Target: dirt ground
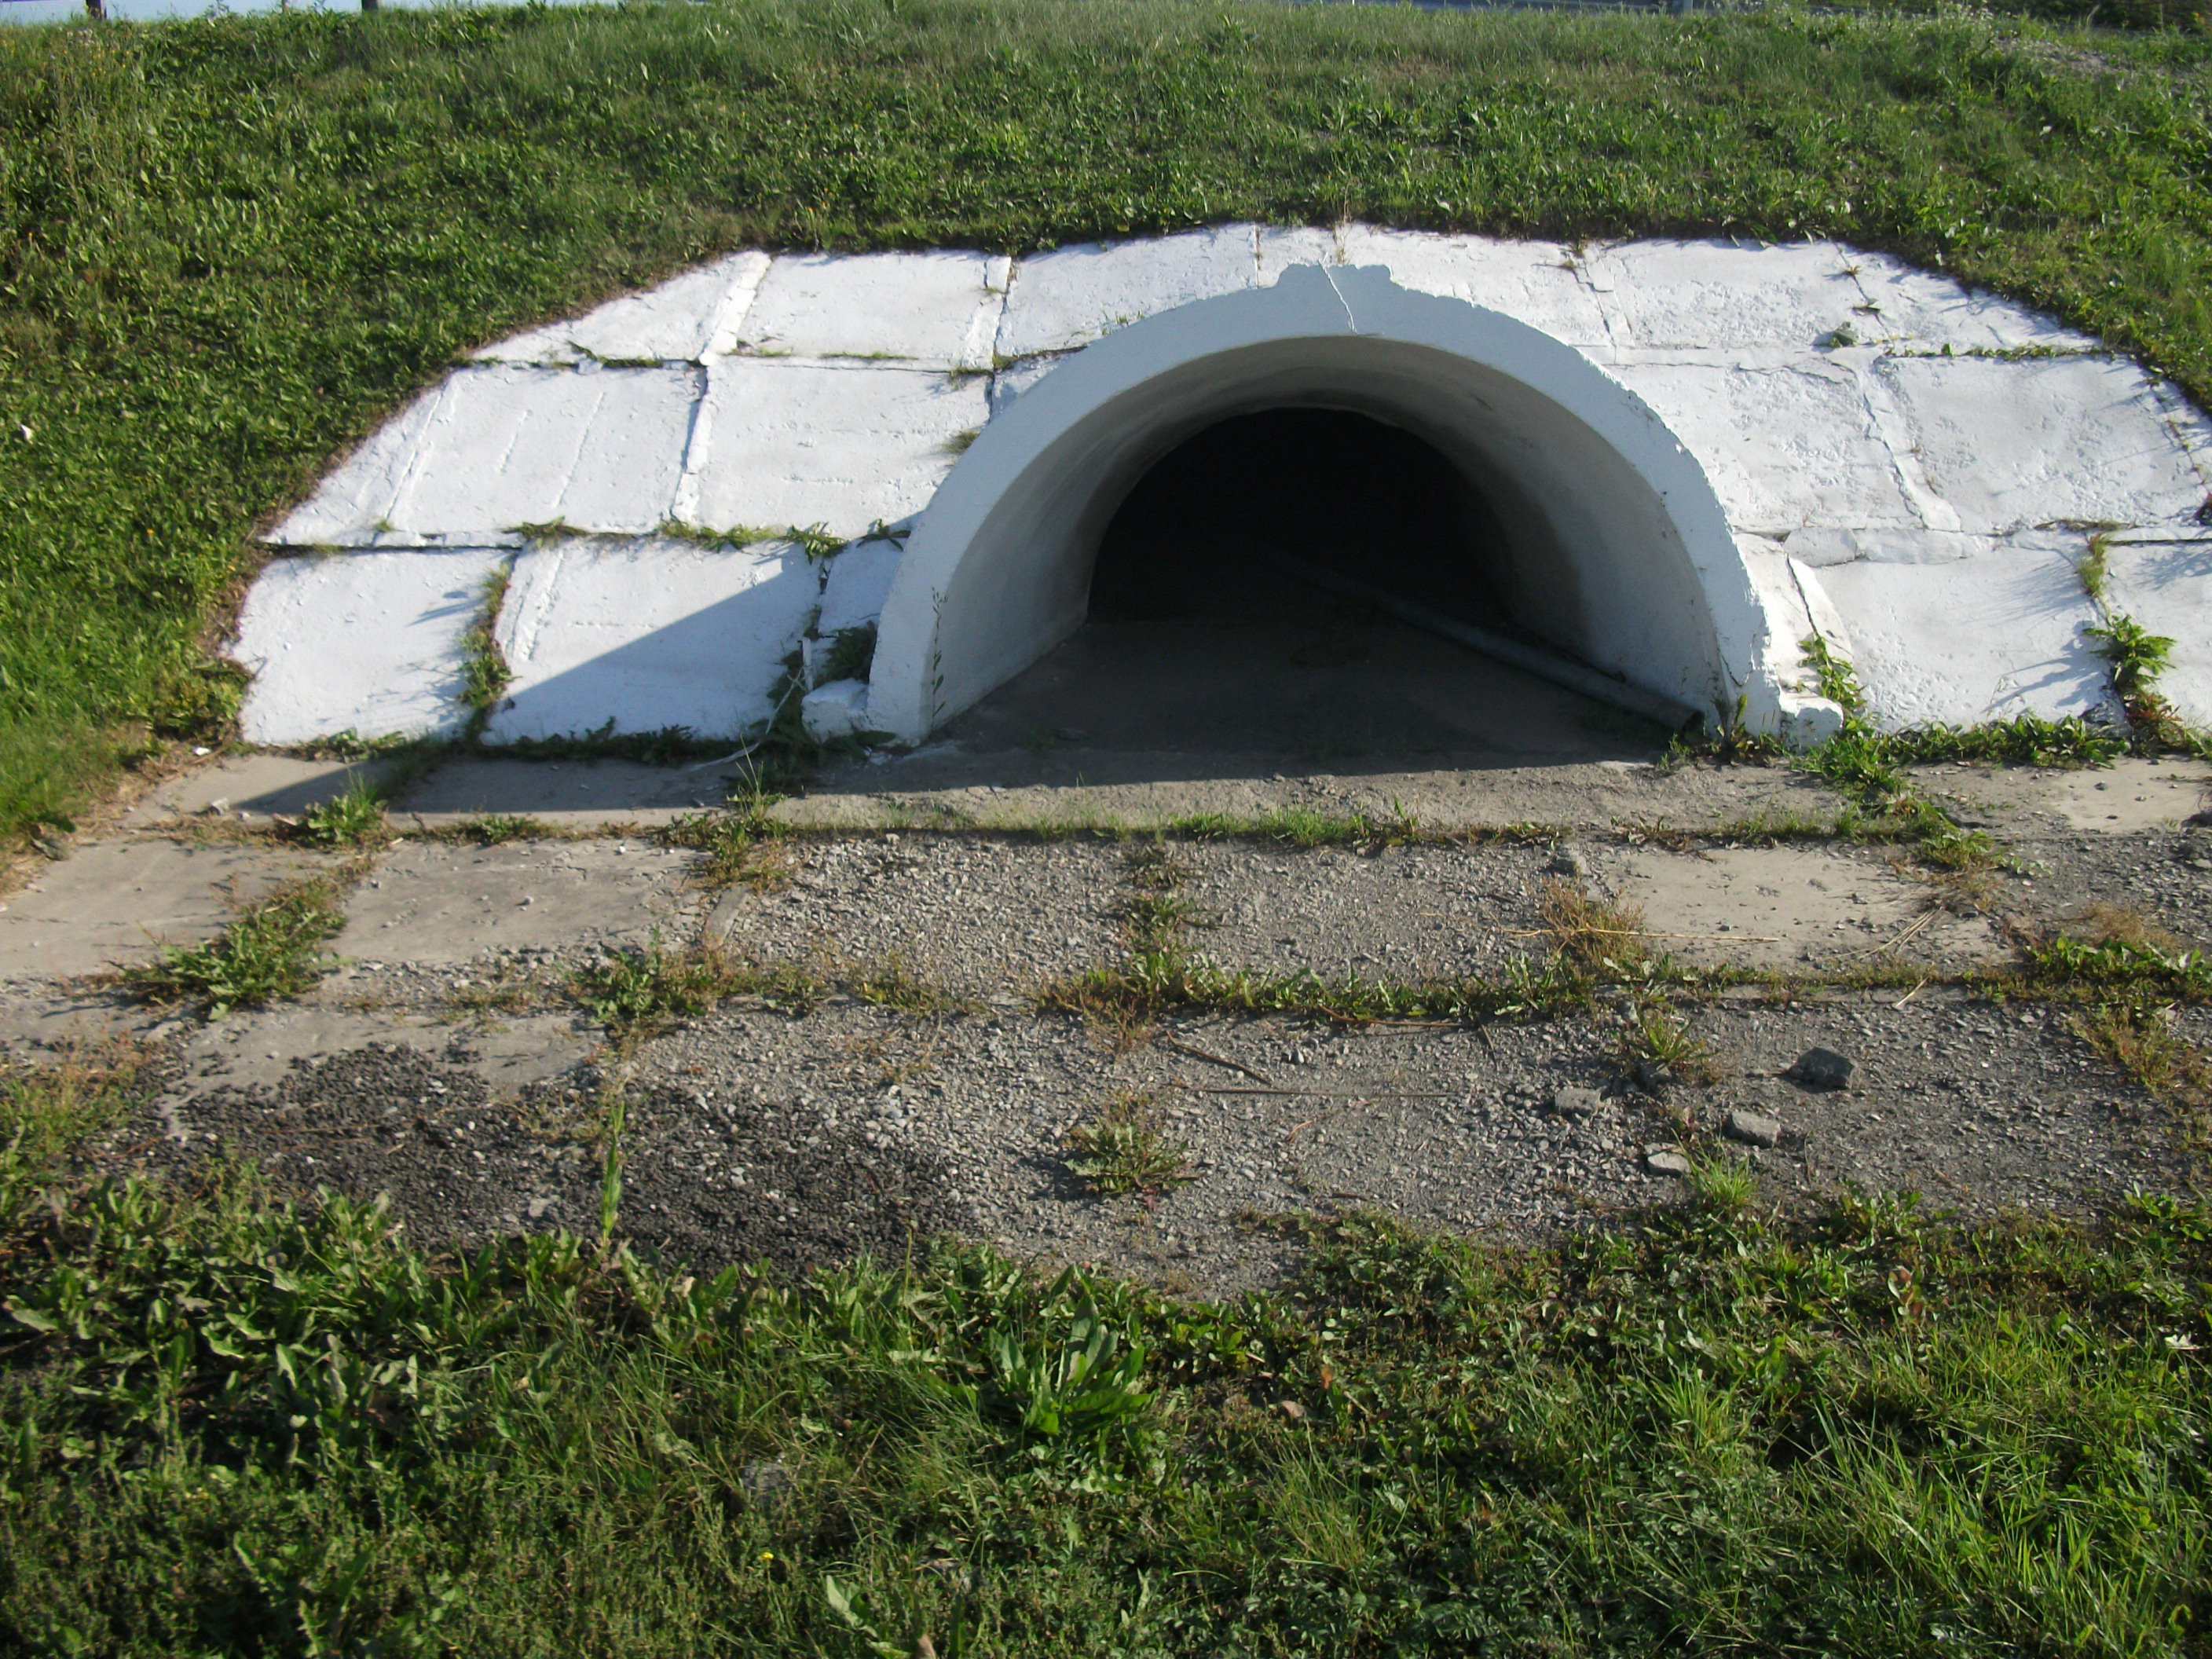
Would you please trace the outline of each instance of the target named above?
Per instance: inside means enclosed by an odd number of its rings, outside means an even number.
[[[1487,821],[1551,827],[1442,844],[1300,848],[1254,837],[1168,838],[1187,948],[1221,970],[1364,980],[1506,974],[1552,951],[1539,897],[1549,881],[1641,908],[1647,946],[1711,981],[1675,996],[1703,1078],[1639,1061],[1626,993],[1559,1017],[1346,1024],[1195,1011],[1122,1027],[1044,1007],[1046,985],[1125,958],[1139,872],[1127,825],[1171,811],[1363,805],[1391,777],[1432,803],[1500,804],[1516,775],[1380,770],[1145,780],[1084,829],[1101,785],[1041,782],[1024,750],[988,785],[927,772],[975,758],[908,757],[892,789],[864,795],[838,780],[787,807],[780,882],[714,889],[700,854],[664,844],[652,827],[720,789],[714,774],[570,764],[563,779],[475,762],[412,787],[428,806],[350,878],[337,968],[306,996],[218,1019],[133,1002],[103,969],[220,930],[234,904],[341,859],[268,839],[268,820],[343,787],[345,769],[273,756],[233,757],[163,786],[111,835],[72,848],[0,907],[0,1042],[20,1060],[123,1035],[153,1054],[146,1109],[88,1154],[97,1168],[201,1170],[213,1158],[251,1158],[282,1188],[386,1192],[416,1237],[463,1245],[507,1231],[600,1227],[605,1103],[627,1101],[618,1225],[632,1245],[703,1267],[763,1257],[796,1269],[955,1231],[1041,1260],[1091,1262],[1197,1293],[1267,1283],[1285,1267],[1279,1213],[1366,1206],[1431,1224],[1523,1237],[1584,1225],[1678,1192],[1674,1149],[1723,1138],[1783,1203],[1852,1184],[1972,1213],[2093,1207],[2130,1188],[2179,1189],[2194,1177],[2179,1116],[2085,1041],[2072,1007],[1988,998],[1948,981],[2014,960],[2022,935],[2100,905],[2200,948],[2212,935],[2211,780],[2203,766],[2130,762],[2094,774],[1936,768],[1920,781],[2006,848],[2010,863],[1968,890],[1878,848],[1815,836],[1766,846],[1719,832],[1764,805],[1832,819],[1837,802],[1800,771],[1559,763]],[[617,951],[708,939],[751,964],[804,968],[823,989],[732,1000],[622,1049],[569,994],[572,975]],[[1187,1178],[1146,1195],[1101,1196],[1074,1170],[1068,1133],[1115,1102],[1137,1102],[1188,1161]],[[550,833],[488,847],[441,834],[441,825],[531,796]],[[1792,1068],[1816,1047],[1853,1062],[1845,1087],[1814,1087]],[[2178,1034],[2212,1044],[2206,1010],[2183,1006]]]

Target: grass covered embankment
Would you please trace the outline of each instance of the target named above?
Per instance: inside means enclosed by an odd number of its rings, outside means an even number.
[[[4,1080],[0,1200],[0,1648],[18,1654],[919,1655],[1904,1653],[2176,1655],[2207,1652],[2212,1485],[2212,1216],[2163,1200],[2126,1208],[2108,1224],[1952,1229],[1899,1204],[1850,1201],[1787,1226],[1759,1212],[1741,1171],[1708,1165],[1686,1206],[1540,1251],[1416,1237],[1361,1219],[1316,1224],[1310,1267],[1288,1291],[1227,1304],[1176,1304],[1124,1283],[1034,1276],[985,1252],[948,1249],[786,1285],[736,1270],[699,1279],[551,1236],[441,1260],[410,1250],[374,1206],[279,1207],[242,1175],[191,1198],[150,1185],[74,1185],[61,1172],[70,1139],[129,1112],[129,1080],[82,1066]]]
[[[2212,388],[2211,35],[2075,34],[1988,17],[1449,15],[1382,9],[719,0],[705,6],[251,18],[162,26],[0,31],[0,837],[68,817],[143,743],[216,731],[237,688],[204,654],[251,557],[248,530],[471,344],[740,244],[857,248],[947,244],[1013,248],[1248,217],[1573,236],[1664,233],[1840,237],[1948,266],[2143,351],[2202,396]]]

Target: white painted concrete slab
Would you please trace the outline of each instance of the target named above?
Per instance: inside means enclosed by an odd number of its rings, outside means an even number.
[[[2212,537],[2209,533],[2202,541],[2112,546],[2107,552],[2106,605],[2112,612],[2130,617],[2153,633],[2175,640],[2174,663],[2158,681],[2157,689],[2193,726],[2212,729]]]
[[[2081,630],[2100,617],[2082,590],[2072,562],[2057,553],[2024,553],[1936,565],[1860,562],[1823,569],[1818,578],[1849,628],[1853,661],[1877,722],[1892,729],[1936,723],[1966,724],[2030,712],[2051,717],[2115,710],[2106,665],[2091,653]]]
[[[887,538],[848,545],[830,562],[822,592],[817,632],[826,639],[843,629],[873,623],[880,615],[902,553],[902,545]]]
[[[545,325],[490,345],[473,355],[480,361],[526,364],[573,364],[587,358],[631,363],[699,360],[708,350],[719,331],[732,328],[735,316],[741,317],[770,264],[769,255],[748,250],[684,273],[654,289],[618,298],[575,319]]]
[[[1015,357],[1077,347],[1127,324],[1192,301],[1259,285],[1254,226],[1231,225],[1147,241],[1071,246],[1026,258],[1018,264],[996,345],[1000,356]]]
[[[386,531],[466,542],[524,526],[561,522],[579,529],[619,533],[651,530],[670,516],[696,400],[697,369],[565,369],[492,365],[459,371],[404,422],[406,429],[391,443],[374,442],[279,530],[279,541],[364,544]]]
[[[702,736],[735,736],[770,714],[770,690],[817,600],[819,574],[797,549],[784,544],[727,551],[657,538],[623,544],[556,543],[519,557],[495,636],[515,678],[488,732],[494,741],[580,734],[612,720],[618,733],[683,726]]]
[[[292,511],[269,535],[273,545],[298,547],[327,546],[374,540],[385,523],[421,449],[424,437],[447,395],[447,384],[422,394],[398,416],[379,429],[320,483],[310,498]]]
[[[1881,562],[1942,563],[1990,555],[2008,544],[1998,538],[1928,529],[1917,526],[1848,526],[1814,524],[1790,534],[1788,544],[1792,557],[1815,569],[1864,559]]]
[[[1547,242],[1499,241],[1478,237],[1444,237],[1348,225],[1337,234],[1344,265],[1385,265],[1399,285],[1419,292],[1463,300],[1501,312],[1578,348],[1596,350],[1613,343],[1599,302],[1560,245]],[[1263,231],[1261,248],[1264,258],[1285,234]]]
[[[971,252],[933,252],[875,255],[791,254],[777,258],[737,336],[743,349],[763,354],[914,360],[939,367],[989,368],[1012,264],[1007,258]]]
[[[2005,351],[2029,349],[2075,352],[2104,350],[2101,343],[2051,318],[1983,291],[1969,291],[1949,276],[1915,269],[1884,255],[1853,252],[1857,283],[1875,312],[1876,325],[1869,337],[1938,352],[1948,344],[1956,352]]]
[[[1814,524],[1917,526],[1920,522],[1899,481],[1893,454],[1882,441],[1853,374],[1844,367],[1815,360],[1788,367],[1747,369],[1720,363],[1680,362],[1615,363],[1607,371],[1643,398],[1701,462],[1735,530],[1768,535],[1790,533]]]
[[[1040,355],[1019,359],[1002,368],[991,378],[988,406],[989,418],[996,419],[1022,394],[1075,355],[1072,352]]]
[[[240,719],[248,742],[273,745],[295,744],[349,729],[365,738],[454,731],[461,726],[462,636],[481,611],[487,580],[508,555],[495,549],[457,551],[384,551],[276,559],[267,566],[246,598],[231,654],[253,673]]]
[[[2201,476],[2166,419],[2147,376],[2135,364],[2116,357],[1999,358],[1893,357],[1880,361],[1874,370],[1903,413],[1931,486],[1957,510],[1963,530],[1992,534],[2066,520],[2132,525],[2181,521],[2195,513],[2204,497]]]
[[[1605,285],[1607,306],[1625,331],[1624,346],[1729,351],[1785,350],[1809,353],[1842,325],[1866,326],[1869,319],[1853,308],[1866,302],[1850,274],[1849,252],[1832,242],[1760,246],[1711,241],[1627,243],[1605,249],[1589,260],[1593,278]]]
[[[950,377],[939,371],[885,364],[732,357],[716,361],[709,369],[708,461],[699,476],[696,519],[713,526],[823,526],[836,537],[856,538],[875,523],[903,518],[923,508],[956,459],[958,437],[981,429],[989,417],[987,386],[981,377]]]

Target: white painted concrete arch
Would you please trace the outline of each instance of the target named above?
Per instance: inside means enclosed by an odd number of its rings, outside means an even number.
[[[1759,725],[1774,726],[1804,707],[1769,673],[1769,628],[1724,514],[1698,463],[1643,401],[1568,345],[1497,311],[1396,287],[1385,269],[1309,266],[1288,270],[1276,283],[1180,306],[1111,332],[1039,380],[983,431],[940,485],[902,560],[882,615],[867,718],[872,726],[915,741],[1046,653],[1083,623],[1097,544],[1125,494],[1152,464],[1202,429],[1239,414],[1299,405],[1354,410],[1407,428],[1437,448],[1497,510],[1510,546],[1504,597],[1516,622],[1564,653],[1695,712],[1729,713],[1740,691]]]

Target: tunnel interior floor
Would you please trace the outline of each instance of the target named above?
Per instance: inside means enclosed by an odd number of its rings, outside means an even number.
[[[1667,735],[1650,724],[1458,645],[1325,593],[1288,584],[1268,606],[1151,619],[1093,619],[1066,642],[948,726],[943,737],[972,752],[1037,750],[1065,745],[1105,751],[1279,757],[1301,762],[1395,759],[1413,769],[1656,759]]]

